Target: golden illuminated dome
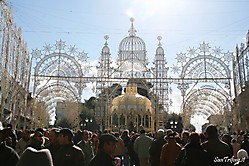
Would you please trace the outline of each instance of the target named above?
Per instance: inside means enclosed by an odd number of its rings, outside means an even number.
[[[145,113],[149,113],[152,114],[153,110],[152,111],[152,106],[151,102],[148,98],[137,93],[137,86],[132,85],[128,85],[128,86],[126,89],[126,93],[117,97],[113,99],[112,103],[111,112],[113,113],[128,114],[132,112],[135,112],[141,114]]]

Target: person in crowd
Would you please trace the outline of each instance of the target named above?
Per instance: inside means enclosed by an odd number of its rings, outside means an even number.
[[[82,139],[82,131],[81,130],[77,130],[73,138],[73,141],[76,146]]]
[[[43,134],[39,131],[35,131],[35,133],[31,135],[30,142],[29,146],[28,144],[27,147],[31,147],[37,150],[40,150],[44,148],[44,144],[45,140],[44,141]]]
[[[174,132],[175,138],[176,143],[177,143],[182,146],[182,140],[178,133]]]
[[[116,143],[116,147],[114,152],[113,155],[114,159],[116,157],[120,158],[121,162],[121,166],[123,163],[123,157],[125,149],[125,146],[123,141],[121,137],[120,139],[120,134],[117,132],[115,132],[114,135],[117,139],[118,141]]]
[[[210,166],[215,165],[226,165],[228,166],[233,164],[230,162],[221,162],[220,158],[221,159],[227,158],[230,159],[232,158],[232,153],[228,145],[224,142],[220,140],[219,141],[218,132],[216,126],[212,125],[208,125],[206,129],[206,132],[208,140],[201,145],[206,151],[207,151],[210,163]]]
[[[184,146],[189,142],[189,132],[188,131],[184,131],[183,133],[182,131],[181,138],[181,145]]]
[[[16,144],[17,140],[17,138],[15,130],[13,130],[13,128],[12,124],[7,124],[6,127],[7,128],[10,130],[7,130],[6,143],[6,144],[14,149],[15,149]]]
[[[245,132],[242,130],[238,133],[237,142],[241,145]]]
[[[160,160],[161,150],[164,144],[168,143],[167,142],[164,138],[165,134],[164,136],[164,131],[163,129],[159,129],[156,134],[156,139],[153,141],[149,150],[150,156],[150,165],[153,166],[160,166]]]
[[[54,160],[54,165],[57,166],[85,166],[85,159],[83,151],[78,147],[73,144],[73,136],[74,136],[71,130],[67,128],[64,128],[60,130],[58,138],[59,145],[61,146],[60,148],[55,155]]]
[[[237,153],[240,148],[240,144],[238,144],[236,138],[233,138],[231,141],[233,149],[233,156],[236,160],[237,156]]]
[[[91,141],[89,139],[89,132],[86,130],[85,129],[82,133],[82,140],[76,145],[79,146],[81,148],[85,156],[85,162],[86,164],[84,165],[89,166],[90,162],[94,155]]]
[[[153,140],[149,137],[145,135],[145,131],[143,128],[140,132],[140,136],[137,138],[136,139],[134,143],[134,150],[137,154],[140,162],[140,166],[148,166],[149,164],[149,157],[150,157],[149,153],[149,149]]]
[[[49,143],[45,148],[49,149],[53,160],[54,160],[55,156],[55,155],[59,149],[60,147],[58,140],[59,133],[59,129],[55,128],[54,128],[50,130],[48,135],[49,141]]]
[[[21,156],[20,160],[18,161],[17,166],[34,166],[32,165],[41,166],[53,166],[52,157],[49,150],[47,149],[37,150],[31,147],[28,147]]]
[[[30,131],[28,130],[24,130],[21,135],[22,135],[21,139],[17,141],[15,149],[16,151],[19,155],[20,157],[21,155],[24,151],[26,147],[30,144]]]
[[[222,141],[226,143],[229,147],[233,155],[233,147],[231,143],[231,137],[227,134],[223,134],[222,138],[221,139]]]
[[[234,131],[231,135],[231,140],[234,139],[238,140],[237,139],[237,133],[235,132]]]
[[[121,137],[123,141],[125,146],[124,155],[124,166],[128,166],[130,165],[130,161],[129,163],[130,159],[129,152],[131,148],[130,145],[130,140],[131,142],[129,134],[129,130],[124,130],[122,133]]]
[[[23,130],[15,130],[16,135],[16,139],[17,141],[21,139],[22,138],[22,134]],[[29,129],[28,131],[30,132]]]
[[[205,133],[201,133],[199,134],[200,136],[201,143],[205,142],[207,140],[205,136]]]
[[[244,134],[241,144],[241,149],[242,149],[246,150],[249,155],[249,138],[247,134]]]
[[[130,164],[131,166],[135,165],[136,166],[140,166],[138,155],[134,150],[134,143],[137,137],[138,138],[139,136],[140,135],[133,132],[131,132],[131,140],[130,144],[129,148],[130,147],[129,151],[130,157]]]
[[[116,166],[116,162],[114,158],[113,159],[113,154],[115,150],[116,146],[116,142],[118,141],[116,137],[110,134],[102,134],[99,139],[98,152],[90,162],[90,165],[88,166]]]
[[[43,146],[48,146],[49,142],[49,137],[48,139],[47,133],[48,133],[46,129],[41,128],[38,128],[34,131],[37,132],[37,131],[42,133],[42,137],[44,142],[43,141]]]
[[[0,132],[0,165],[9,166],[16,166],[17,163],[19,159],[19,156],[14,149],[7,145],[6,144],[5,140],[8,135],[9,129],[2,129],[1,127]]]
[[[98,150],[98,146],[99,142],[98,135],[93,133],[90,139],[91,143],[92,141],[92,146],[94,155],[96,155]]]
[[[165,138],[167,141],[167,136],[172,133],[173,133],[175,132],[171,129],[166,129],[166,133]]]
[[[181,146],[177,143],[176,143],[175,139],[175,135],[174,133],[170,133],[167,135],[167,139],[168,143],[164,144],[161,151],[160,160],[160,166],[174,166],[175,162],[175,161],[181,150]]]
[[[234,165],[235,166],[249,166],[249,162],[248,153],[245,151],[247,150],[241,149],[237,152],[237,160]]]
[[[181,165],[190,166],[210,166],[209,161],[207,153],[201,146],[200,141],[200,135],[197,133],[191,133],[189,139],[189,143],[186,144],[182,149],[176,160],[175,165],[176,166],[183,166]]]

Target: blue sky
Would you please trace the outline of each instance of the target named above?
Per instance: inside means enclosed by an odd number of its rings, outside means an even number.
[[[146,43],[149,59],[153,59],[157,43],[157,35],[163,36],[162,42],[169,64],[174,64],[176,53],[187,50],[189,46],[198,46],[202,41],[206,41],[211,46],[220,46],[225,50],[234,51],[235,45],[243,41],[246,33],[249,28],[249,14],[248,12],[249,0],[147,0],[108,0],[104,1],[100,0],[76,0],[72,1],[58,0],[50,0],[36,1],[26,0],[18,1],[10,0],[9,2],[13,9],[14,20],[17,24],[17,26],[22,27],[24,39],[29,45],[29,50],[42,47],[46,43],[53,44],[57,40],[62,39],[69,45],[75,45],[80,50],[85,50],[90,57],[89,61],[95,60],[100,56],[100,52],[104,42],[103,36],[107,34],[110,36],[109,43],[114,60],[117,56],[119,42],[127,35],[130,24],[129,18],[134,16],[135,20],[134,24],[138,34]]]
[[[44,0],[40,1],[28,0],[7,0],[11,7],[12,5],[14,21],[18,27],[22,27],[24,40],[28,42],[28,47],[30,51],[37,48],[41,50],[45,43],[54,45],[57,40],[62,39],[68,45],[75,45],[79,50],[83,50],[88,53],[89,58],[88,62],[96,61],[100,56],[101,50],[105,41],[104,36],[109,35],[108,43],[111,50],[113,59],[117,59],[118,46],[121,40],[128,35],[128,30],[130,27],[130,16],[135,18],[134,25],[137,31],[137,35],[144,40],[146,44],[149,61],[152,62],[158,42],[157,36],[162,36],[162,44],[170,67],[176,63],[176,53],[185,52],[190,47],[197,47],[204,41],[212,47],[219,46],[226,52],[229,51],[234,52],[235,46],[245,41],[245,37],[249,26],[249,11],[248,13],[249,0],[104,0],[75,0],[71,1],[59,0]],[[175,106],[179,109],[179,105]],[[88,99],[88,96],[83,97]],[[176,98],[175,100],[181,100]]]

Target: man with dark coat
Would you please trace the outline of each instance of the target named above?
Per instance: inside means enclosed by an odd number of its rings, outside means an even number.
[[[191,133],[189,137],[189,141],[182,149],[176,160],[175,165],[176,166],[183,166],[181,165],[188,166],[207,166],[211,165],[208,163],[210,162],[206,151],[201,147],[200,142],[200,135],[197,133]]]
[[[89,134],[87,130],[84,130],[82,133],[82,140],[79,142],[78,142],[77,146],[81,148],[84,153],[85,156],[86,166],[89,166],[89,164],[94,155],[91,141],[89,139]]]
[[[0,129],[0,164],[4,166],[16,166],[17,163],[19,159],[19,156],[14,149],[6,145],[5,140],[7,136],[8,131],[7,130],[9,129]]]
[[[215,166],[217,165],[222,166],[232,166],[232,162],[230,161],[232,157],[232,153],[228,145],[224,142],[219,140],[217,128],[213,125],[209,125],[208,127],[207,125],[206,131],[208,139],[207,141],[202,144],[202,147],[207,151],[210,162],[211,160],[210,166],[214,165]]]
[[[108,134],[103,134],[99,139],[98,153],[96,155],[91,161],[89,166],[114,166],[116,165],[116,161],[115,160],[112,156],[115,150],[116,145],[115,145],[118,140],[117,139],[115,136]]]
[[[54,163],[55,166],[85,166],[85,159],[83,151],[78,147],[73,144],[73,134],[71,130],[66,128],[60,130],[58,138],[59,144],[61,146],[59,150],[56,153],[54,159],[55,160]]]
[[[17,166],[34,166],[32,165],[39,166],[53,166],[53,164],[51,154],[49,150],[47,149],[37,150],[31,147],[28,147],[21,156],[20,160],[18,161]]]
[[[241,142],[241,149],[242,149],[246,150],[249,155],[249,139],[246,133],[245,135],[244,133],[243,138]]]
[[[164,139],[164,131],[163,129],[159,129],[156,136],[158,138],[153,141],[149,150],[150,156],[150,165],[153,166],[160,166],[160,160],[161,150],[164,144],[168,142]]]
[[[59,129],[55,128],[54,128],[50,130],[49,133],[48,138],[49,136],[49,144],[44,148],[49,149],[50,152],[52,156],[53,160],[54,160],[55,155],[59,149],[60,147],[58,140],[59,133]]]
[[[175,137],[175,133],[171,133],[169,132],[167,136],[167,139],[168,143],[164,144],[161,151],[160,162],[160,166],[174,166],[175,162],[176,159],[181,151],[181,146],[176,142]]]

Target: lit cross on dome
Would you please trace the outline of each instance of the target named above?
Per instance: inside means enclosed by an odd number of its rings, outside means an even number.
[[[136,20],[134,18],[130,18],[131,23],[131,27],[128,32],[129,32],[129,36],[136,36],[136,30],[133,25],[133,22]]]
[[[163,37],[159,36],[157,38],[159,42],[158,45],[160,48],[162,46],[161,42],[162,38]]]
[[[105,45],[106,47],[108,44],[108,42],[107,42],[109,38],[109,36],[107,35],[105,35],[104,38],[106,40]]]

